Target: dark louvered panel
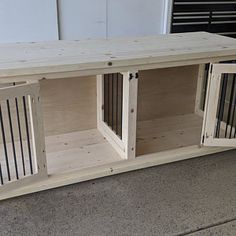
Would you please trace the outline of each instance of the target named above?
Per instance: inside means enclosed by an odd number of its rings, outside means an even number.
[[[227,36],[236,37],[236,0],[221,1],[219,0],[206,0],[174,0],[173,5],[172,17],[171,32],[174,33],[186,32],[201,31],[205,31],[213,33],[216,33]]]
[[[113,73],[111,74],[105,74],[104,77],[104,121],[122,140],[122,118],[123,110],[122,112],[123,104],[123,75],[119,73]]]

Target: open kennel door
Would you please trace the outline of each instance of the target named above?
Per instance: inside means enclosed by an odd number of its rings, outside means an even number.
[[[32,83],[24,83],[16,85],[14,83],[12,86],[1,85],[0,92],[0,192],[17,189],[18,188],[29,184],[40,179],[47,177],[47,171],[44,136],[40,98],[39,93],[40,87],[38,82],[34,82]]]
[[[106,74],[97,76],[97,125],[98,129],[123,159],[130,159],[135,158],[136,152],[136,133],[137,111],[137,103],[138,81],[138,72],[134,71],[132,72],[128,71],[128,72]]]
[[[202,135],[201,144],[207,146],[236,147],[236,82],[236,64],[225,64],[212,64],[210,68],[207,90],[203,123]]]

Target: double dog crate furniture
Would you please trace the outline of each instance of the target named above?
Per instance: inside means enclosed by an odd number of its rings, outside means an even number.
[[[0,45],[0,178],[0,200],[25,194],[128,171],[223,151],[236,147],[236,117],[235,113],[236,103],[236,64],[225,62],[236,60],[236,40],[213,34],[200,32],[196,33],[177,34],[125,39],[47,42],[43,43],[21,43]],[[206,74],[206,64],[210,68]]]

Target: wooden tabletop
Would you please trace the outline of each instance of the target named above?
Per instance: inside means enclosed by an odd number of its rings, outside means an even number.
[[[186,33],[165,35],[131,38],[125,38],[101,40],[66,41],[62,41],[31,43],[20,43],[0,44],[0,78],[4,78],[28,76],[33,76],[36,78],[44,77],[49,78],[63,77],[79,75],[90,75],[102,73],[136,70],[151,69],[178,65],[197,64],[220,60],[236,59],[236,40],[231,38],[221,36],[204,32],[198,32],[194,33]]]

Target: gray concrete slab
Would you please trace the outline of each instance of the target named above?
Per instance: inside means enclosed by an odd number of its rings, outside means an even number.
[[[207,229],[199,231],[194,233],[188,235],[190,236],[235,236],[236,234],[236,221],[232,221],[221,225],[211,227]]]
[[[95,180],[21,197],[0,202],[0,235],[31,235],[75,235],[88,236],[123,235],[136,236],[153,235],[157,236],[168,235],[181,235],[188,234],[202,228],[208,227],[235,219],[236,215],[236,151],[228,152],[150,168]]]

